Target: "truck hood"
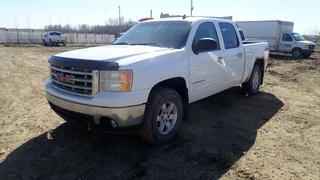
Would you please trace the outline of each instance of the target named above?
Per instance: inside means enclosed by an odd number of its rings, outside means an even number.
[[[52,64],[64,66],[78,67],[94,69],[101,70],[113,70],[118,69],[121,64],[121,60],[126,59],[132,59],[134,62],[135,56],[140,57],[142,56],[149,57],[155,56],[160,53],[161,54],[165,53],[168,51],[174,51],[174,49],[165,48],[159,47],[148,46],[134,45],[112,45],[108,46],[105,46],[89,48],[70,51],[58,54],[50,57],[48,61]],[[125,64],[128,64],[127,60]]]
[[[311,41],[303,40],[305,41],[297,41],[302,44],[312,45],[316,45],[317,44]]]

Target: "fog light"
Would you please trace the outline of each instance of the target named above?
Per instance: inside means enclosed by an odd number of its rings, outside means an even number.
[[[111,124],[113,128],[117,128],[118,126],[115,120],[111,120],[110,123]]]

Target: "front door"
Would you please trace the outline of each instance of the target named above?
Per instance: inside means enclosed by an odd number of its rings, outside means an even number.
[[[198,54],[194,52],[190,52],[189,56],[190,62],[190,79],[193,94],[190,98],[191,102],[196,101],[209,96],[218,92],[224,89],[226,85],[226,81],[227,70],[224,62],[221,56],[222,51],[221,50],[215,26],[212,22],[207,22],[200,24],[195,34],[193,42],[193,47],[197,44],[200,39],[205,38],[212,38],[218,42],[218,47],[214,50],[207,52],[202,52]]]
[[[284,33],[282,36],[282,38],[280,42],[280,51],[283,52],[290,52],[292,50],[293,40],[292,36],[288,33]]]

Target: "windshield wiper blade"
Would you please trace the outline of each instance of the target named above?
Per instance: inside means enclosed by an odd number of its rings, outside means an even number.
[[[113,45],[130,45],[126,42],[120,42],[118,43],[113,43]]]
[[[164,46],[158,43],[134,43],[129,45],[146,45],[151,46],[164,47]]]

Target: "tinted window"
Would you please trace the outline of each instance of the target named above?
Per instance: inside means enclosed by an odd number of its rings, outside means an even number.
[[[217,41],[218,46],[217,49],[220,49],[219,42],[216,30],[213,23],[207,22],[205,23],[203,23],[199,26],[195,35],[193,43],[194,45],[197,44],[200,39],[205,38],[211,38]]]
[[[227,49],[239,47],[239,40],[237,36],[236,31],[233,25],[229,23],[219,23],[219,25],[223,38],[226,50]]]
[[[243,42],[244,41],[246,40],[245,37],[245,36],[242,30],[239,30],[239,33]]]
[[[291,36],[288,34],[284,34],[282,40],[283,41],[292,41],[293,40]]]
[[[146,22],[138,24],[132,28],[122,36],[114,43],[115,45],[120,44],[138,45],[161,46],[171,48],[182,48],[185,46],[189,33],[191,25],[191,22],[181,21],[159,21],[157,22]]]

